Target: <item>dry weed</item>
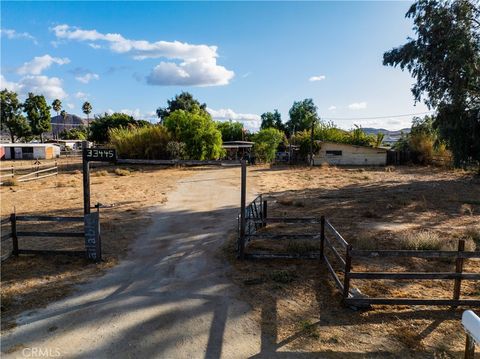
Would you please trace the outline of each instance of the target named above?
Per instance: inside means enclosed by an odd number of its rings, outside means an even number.
[[[19,182],[18,182],[16,178],[12,177],[14,178],[5,179],[2,183],[2,186],[17,186]]]
[[[412,250],[438,250],[442,248],[443,242],[440,238],[437,233],[430,231],[427,230],[423,231],[407,233],[401,241],[401,245],[403,249]]]
[[[126,176],[130,175],[131,172],[127,169],[116,168],[114,172],[117,176]]]

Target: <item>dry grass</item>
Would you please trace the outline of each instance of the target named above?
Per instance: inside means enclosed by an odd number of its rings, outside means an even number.
[[[2,185],[3,186],[7,187],[16,186],[20,183],[18,181],[15,177],[11,177],[13,178],[10,178],[3,180]]]
[[[108,171],[104,170],[98,170],[91,173],[91,176],[96,177],[102,177],[107,176],[109,175]]]
[[[118,168],[116,168],[114,172],[117,176],[129,176],[131,174],[130,170],[126,169]]]
[[[101,173],[97,179],[94,175],[91,181],[91,205],[99,202],[113,207],[100,210],[102,237],[102,246],[105,262],[97,265],[78,258],[60,257],[22,256],[17,259],[12,257],[1,264],[2,329],[9,326],[13,317],[21,311],[40,307],[69,293],[73,285],[99,274],[113,265],[129,251],[129,247],[136,238],[144,233],[154,212],[155,207],[166,202],[168,192],[174,188],[176,181],[193,173],[188,169],[164,169],[157,167],[138,167],[139,171],[131,172],[129,176],[110,176],[105,168],[91,173]],[[60,173],[54,181],[47,178],[36,181],[21,183],[14,188],[2,187],[1,192],[1,217],[6,217],[16,209],[16,214],[31,215],[45,215],[74,216],[82,214],[82,174],[79,170],[66,173]],[[55,238],[46,240],[42,238],[20,238],[20,247],[36,249],[66,249],[83,250],[82,240]],[[54,231],[58,229],[47,222],[23,222],[18,225],[21,230],[33,229],[49,231]],[[8,241],[2,244],[2,256],[11,250],[11,245]],[[2,226],[2,231],[9,231],[9,225]],[[79,231],[69,225],[69,229]],[[68,230],[63,227],[58,230]],[[157,184],[162,183],[161,189]]]
[[[324,214],[354,248],[371,249],[401,249],[407,232],[414,237],[413,247],[457,250],[458,239],[466,239],[466,250],[472,250],[475,238],[480,238],[480,179],[472,173],[461,171],[447,171],[439,168],[411,167],[354,169],[320,166],[314,169],[278,167],[249,169],[258,176],[257,187],[269,202],[269,216],[305,216],[318,218]],[[371,310],[355,312],[340,305],[340,296],[325,268],[319,261],[284,260],[240,261],[232,259],[235,268],[231,277],[243,288],[243,297],[256,309],[264,335],[277,344],[277,351],[293,357],[306,352],[313,357],[438,358],[461,357],[465,340],[460,321],[462,310],[450,311],[443,308],[374,306]],[[452,281],[370,281],[354,280],[351,285],[360,289],[365,295],[387,297],[421,297],[452,298]],[[352,264],[355,271],[454,271],[456,265],[452,261],[415,258],[384,261],[374,260],[362,261],[355,259]],[[253,241],[248,250],[275,251],[286,251],[291,244],[285,240],[282,248],[278,241]],[[462,298],[480,298],[479,284],[472,281],[462,281]],[[311,233],[319,230],[307,224],[285,228],[270,225],[264,230],[273,232],[287,230],[297,233]],[[276,271],[293,272],[297,276],[286,284],[268,280],[270,274]],[[480,261],[467,260],[463,269],[467,272],[480,272]],[[318,339],[305,334],[315,327],[319,328]],[[471,211],[459,211],[464,203],[471,204]],[[303,208],[292,204],[297,200],[303,200]]]
[[[401,242],[401,248],[409,250],[440,250],[443,244],[443,242],[437,233],[428,230],[424,230],[419,232],[413,232],[407,233]]]

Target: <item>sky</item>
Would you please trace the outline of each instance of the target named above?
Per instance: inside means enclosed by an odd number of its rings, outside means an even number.
[[[347,130],[356,125],[394,130],[410,127],[412,116],[394,117],[400,115],[425,113],[429,109],[421,103],[415,104],[410,89],[414,81],[408,72],[382,65],[383,53],[406,42],[408,36],[413,36],[412,21],[404,16],[412,2],[362,2],[48,2],[11,2],[1,1],[1,87],[16,91],[23,100],[28,92],[43,94],[49,103],[58,97],[67,112],[83,116],[81,110],[82,103],[87,100],[92,104],[94,114],[109,112],[125,112],[139,119],[157,121],[155,110],[182,91],[187,91],[207,106],[214,119],[242,121],[249,130],[258,129],[261,114],[278,108],[284,122],[288,121],[288,112],[294,101],[312,98],[317,106],[320,118]]]

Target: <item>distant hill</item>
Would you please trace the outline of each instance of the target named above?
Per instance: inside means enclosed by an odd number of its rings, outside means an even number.
[[[381,128],[380,129],[374,128],[362,128],[364,132],[368,134],[377,135],[378,133],[382,133],[385,135],[383,143],[391,145],[395,143],[400,139],[401,135],[402,132],[406,134],[410,133],[410,128],[406,128],[399,130],[397,130],[393,131]]]
[[[61,115],[53,116],[51,119],[52,129],[53,133],[57,134],[65,129],[69,130],[70,129],[77,127],[81,125],[87,125],[87,120],[73,114],[68,114],[66,119],[64,121],[64,119]]]

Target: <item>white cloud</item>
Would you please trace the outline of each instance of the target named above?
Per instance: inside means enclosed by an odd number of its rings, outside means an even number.
[[[22,66],[17,69],[17,73],[21,75],[39,75],[46,69],[50,67],[53,63],[60,65],[68,64],[71,61],[67,58],[63,58],[53,57],[47,54],[46,55],[35,57],[29,62],[25,62]]]
[[[85,30],[64,24],[51,28],[57,38],[62,39],[81,41],[88,41],[90,46],[93,44],[99,46],[96,42],[101,41],[106,43],[110,50],[116,53],[131,53],[134,59],[139,60],[150,58],[162,58],[179,61],[160,62],[147,77],[147,83],[154,85],[176,85],[203,86],[226,85],[234,76],[234,72],[227,69],[217,64],[217,46],[198,45],[175,41],[161,41],[151,42],[144,40],[133,40],[127,39],[120,34],[112,33],[103,34],[95,30]]]
[[[96,49],[100,49],[101,47],[102,46],[94,43],[89,43],[88,45],[93,48]]]
[[[79,91],[74,94],[74,97],[81,100],[85,100],[87,99],[89,95],[83,92]]]
[[[75,107],[76,106],[72,103],[67,103],[67,107],[70,109],[74,109]]]
[[[33,75],[29,75],[22,78],[17,82],[10,82],[6,80],[2,75],[1,78],[1,87],[17,92],[23,95],[25,95],[30,92],[43,95],[49,99],[56,99],[54,98],[62,99],[67,97],[67,93],[63,89],[62,84],[62,80],[56,77],[38,76]]]
[[[87,74],[77,76],[74,78],[78,81],[82,83],[87,84],[92,80],[97,80],[101,77],[97,74],[93,73],[85,73]]]
[[[154,85],[162,85],[201,86],[205,86],[226,85],[234,75],[234,71],[228,71],[225,67],[217,65],[215,58],[208,59],[190,60],[177,64],[173,62],[162,62],[155,67],[147,77],[147,83]]]
[[[114,113],[123,113],[128,115],[131,116],[137,120],[146,120],[150,122],[158,122],[158,118],[155,111],[150,111],[145,113],[143,112],[139,109],[138,108],[133,110],[131,109],[123,109],[116,111],[110,108],[108,109],[107,109],[106,113],[110,114],[110,115]]]
[[[9,39],[25,39],[33,41],[34,44],[38,44],[36,38],[27,32],[24,32],[20,33],[13,29],[2,29],[1,28],[0,33],[2,36],[6,36]]]
[[[20,88],[19,87],[17,83],[13,82],[7,81],[4,76],[0,74],[0,88],[1,90],[6,89],[10,91],[13,91],[18,92]]]
[[[357,102],[348,105],[348,108],[352,110],[358,110],[367,108],[367,103],[365,102]]]
[[[227,120],[237,121],[243,123],[246,129],[252,131],[256,131],[259,129],[261,122],[261,117],[256,114],[251,114],[237,113],[230,109],[222,109],[216,110],[209,108],[206,109],[211,115],[214,120],[219,121],[229,121]]]
[[[333,111],[337,109],[337,107],[333,105],[328,108],[329,111]]]
[[[309,81],[312,82],[321,81],[326,79],[326,76],[324,75],[320,75],[318,76],[313,76],[309,78]]]

